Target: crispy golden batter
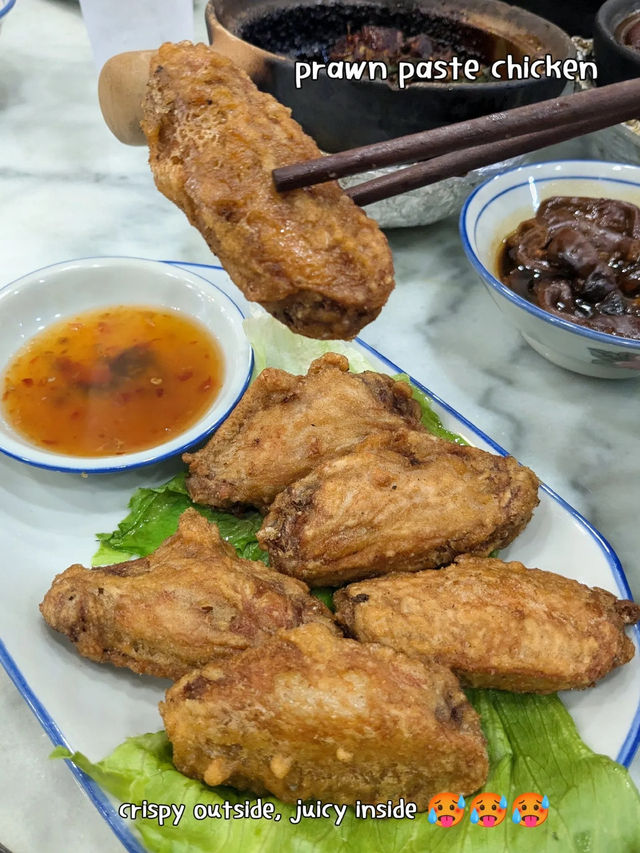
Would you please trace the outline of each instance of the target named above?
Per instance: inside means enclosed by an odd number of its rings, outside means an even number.
[[[280,493],[273,503],[257,536],[262,547],[268,550],[272,567],[314,585],[341,585],[350,581],[397,571],[414,571],[446,565],[458,554],[471,552],[484,555],[511,542],[528,522],[538,501],[536,476],[513,459],[442,441],[434,442],[429,435],[415,431],[406,431],[395,434],[374,436],[359,444],[353,451],[318,468]]]
[[[357,800],[373,803],[404,798],[425,809],[431,796],[440,791],[472,792],[485,782],[488,766],[484,740],[476,714],[450,671],[438,665],[428,666],[390,649],[336,637],[322,625],[308,625],[270,637],[262,646],[190,674],[171,687],[160,709],[173,750],[173,760],[179,771],[213,785],[224,784],[262,794],[268,791],[287,803],[314,798],[339,804],[352,804]]]
[[[269,95],[260,93],[244,72],[205,44],[164,44],[152,58],[142,126],[150,148],[150,163],[158,189],[186,213],[246,297],[263,305],[269,312],[295,331],[311,337],[350,339],[377,316],[393,288],[393,264],[386,237],[334,182],[279,194],[275,189],[271,175],[273,168],[321,156],[321,151],[290,116],[290,111]]]
[[[521,563],[465,556],[446,569],[409,574],[398,574],[354,584],[336,593],[337,617],[350,634],[364,642],[378,642],[401,651],[450,666],[466,684],[479,687],[493,687],[518,692],[548,693],[566,689],[588,687],[634,655],[634,645],[624,632],[624,626],[640,620],[640,607],[632,602],[619,600],[610,593],[546,571],[525,568]]]
[[[348,372],[348,359],[330,352],[313,362],[306,376],[296,376],[275,368],[265,369],[248,389],[238,405],[202,450],[182,457],[191,466],[187,485],[193,501],[223,508],[246,504],[255,506],[265,511],[279,492],[326,460],[342,454],[373,432],[398,430],[403,427],[422,429],[419,404],[412,399],[409,386],[382,374],[367,372],[352,374]]]
[[[209,523],[193,509],[187,509],[181,516],[177,533],[168,539],[149,557],[95,569],[74,565],[55,578],[40,607],[42,614],[49,625],[69,637],[81,654],[93,660],[127,667],[136,672],[175,679],[215,658],[224,657],[258,644],[281,628],[289,628],[310,621],[319,621],[338,634],[327,608],[308,593],[305,585],[281,575],[260,563],[238,558],[233,548],[222,540],[216,526]]]

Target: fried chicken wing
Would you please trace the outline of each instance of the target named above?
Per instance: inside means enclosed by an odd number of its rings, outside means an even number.
[[[323,625],[307,625],[277,634],[261,646],[188,675],[171,687],[160,709],[173,750],[173,761],[180,771],[214,786],[224,784],[262,794],[268,791],[287,803],[314,798],[338,804],[352,804],[357,800],[370,803],[397,801],[403,796],[424,811],[432,794],[445,790],[469,793],[484,783],[488,769],[485,744],[477,716],[451,672],[436,664],[428,666],[390,649],[336,637]]]
[[[462,556],[451,566],[436,572],[425,571],[415,574],[396,574],[350,585],[336,594],[337,618],[350,635],[364,642],[378,642],[406,653],[449,666],[468,686],[493,687],[518,692],[544,693],[591,686],[615,667],[627,662],[634,654],[633,642],[624,634],[624,627],[640,620],[640,607],[632,602],[619,600],[611,593],[547,571],[526,568],[519,562],[506,563],[497,559]]]
[[[191,508],[181,515],[178,530],[149,557],[94,569],[73,565],[55,578],[40,607],[43,617],[50,626],[66,635],[75,645],[80,654],[93,660],[127,667],[136,672],[175,679],[215,658],[224,657],[258,644],[281,628],[290,628],[305,622],[318,621],[338,634],[327,607],[309,594],[306,585],[279,574],[260,563],[238,558],[233,548],[221,539],[218,529]]]
[[[277,495],[257,537],[262,547],[268,550],[272,567],[314,585],[338,586],[350,581],[397,571],[414,571],[446,565],[457,555],[469,552],[484,555],[511,542],[527,524],[538,501],[538,480],[532,472],[509,457],[501,457],[475,448],[442,441],[434,442],[428,434],[412,431],[370,437],[342,457],[327,462]]]
[[[278,101],[259,91],[243,71],[207,46],[184,43],[163,45],[152,58],[142,126],[150,148],[150,163],[158,189],[185,212],[191,223],[196,226],[241,291],[295,331],[314,338],[350,339],[377,316],[393,288],[393,266],[388,242],[376,224],[333,182],[278,194],[271,177],[273,168],[322,156],[320,150]]]
[[[409,385],[376,372],[348,373],[348,359],[333,352],[313,361],[306,376],[294,376],[282,370],[271,368],[265,369],[248,389],[238,405],[201,451],[183,456],[191,467],[187,485],[193,501],[223,508],[247,504],[265,511],[279,492],[326,460],[342,454],[373,432],[397,430],[406,427],[422,430],[419,404],[412,399]]]

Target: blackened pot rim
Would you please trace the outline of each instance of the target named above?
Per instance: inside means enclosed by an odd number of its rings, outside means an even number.
[[[471,91],[478,96],[485,94],[493,94],[498,90],[507,91],[538,86],[549,77],[535,78],[530,77],[520,80],[500,80],[481,82],[455,82],[419,81],[411,83],[407,90],[388,85],[388,81],[363,79],[358,81],[340,81],[359,87],[365,86],[400,92],[409,90],[438,91],[455,91],[463,95]],[[265,59],[286,67],[293,66],[297,60],[261,48],[237,36],[222,23],[215,7],[222,0],[209,0],[205,9],[205,17],[212,47],[216,48],[211,34],[217,28],[225,33],[225,37],[251,50],[257,58]],[[551,35],[564,42],[566,50],[562,56],[553,55],[553,59],[562,61],[575,58],[577,54],[576,47],[567,33],[559,27],[542,17],[521,8],[512,6],[499,0],[491,0],[491,4],[496,8],[496,19],[500,20],[500,12],[504,18],[508,12],[515,12],[525,19],[529,19],[547,29]],[[552,51],[545,51],[545,45],[541,37],[523,30],[523,35],[536,39],[539,45],[540,57]],[[446,0],[443,4],[449,6],[458,4],[461,12],[470,7],[462,0]],[[483,28],[476,23],[464,21],[479,30]],[[371,0],[380,6],[379,0]],[[307,5],[303,1],[299,5]]]
[[[640,0],[620,3],[620,0],[606,0],[598,11],[595,21],[595,28],[599,35],[608,43],[610,47],[638,67],[638,72],[640,76],[640,51],[632,48],[620,41],[615,34],[623,22],[634,15],[640,15]],[[615,7],[622,6],[620,10]]]

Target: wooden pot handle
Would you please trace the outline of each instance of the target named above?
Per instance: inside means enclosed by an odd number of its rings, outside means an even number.
[[[114,135],[123,143],[131,145],[146,145],[146,140],[140,125],[142,117],[142,104],[149,75],[150,60],[154,50],[125,52],[111,57],[104,65],[100,74],[98,84],[98,99],[105,122]]]

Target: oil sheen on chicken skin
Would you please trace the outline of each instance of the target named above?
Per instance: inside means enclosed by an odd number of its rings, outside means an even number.
[[[548,693],[567,689],[588,687],[634,655],[634,645],[624,632],[624,626],[639,621],[640,607],[633,602],[619,600],[611,593],[547,571],[526,568],[520,563],[465,556],[447,568],[413,574],[395,574],[350,585],[335,594],[336,617],[350,635],[364,642],[378,642],[400,651],[448,666],[468,685],[522,692]]]
[[[193,501],[222,508],[233,508],[238,505],[254,505],[264,512],[279,492],[326,460],[344,453],[371,433],[409,428],[423,431],[418,403],[412,399],[409,385],[382,374],[369,371],[356,374],[348,372],[348,360],[342,355],[329,353],[312,362],[306,376],[296,376],[275,368],[264,369],[252,384],[234,410],[201,451],[183,456],[190,468],[187,486]]]
[[[393,571],[414,571],[446,565],[463,552],[485,555],[507,545],[526,526],[537,503],[538,480],[528,468],[519,465],[513,458],[494,455],[475,448],[436,440],[418,431],[406,431],[391,435],[377,435],[359,444],[353,451],[314,470],[311,474],[291,485],[276,498],[257,535],[261,546],[269,551],[271,566],[313,585],[339,586],[349,581],[386,574]]]
[[[269,792],[286,802],[316,798],[338,804],[373,803],[404,798],[425,810],[431,796],[443,789],[469,793],[484,783],[489,768],[479,719],[450,671],[438,665],[430,666],[384,647],[337,637],[323,625],[307,625],[277,634],[259,647],[189,674],[170,688],[160,709],[173,750],[173,762],[180,771],[213,786],[223,784],[261,794]]]
[[[228,656],[259,643],[279,629],[293,627],[305,622],[318,621],[337,633],[328,609],[309,593],[305,585],[279,574],[260,563],[238,558],[234,549],[221,539],[217,528],[191,508],[181,515],[178,531],[148,557],[94,569],[75,564],[55,578],[40,607],[46,623],[71,639],[80,654],[93,660],[127,667],[136,672],[175,679],[214,658]]]
[[[240,290],[293,330],[310,337],[326,339],[350,339],[377,316],[393,288],[393,263],[387,240],[377,225],[333,182],[282,193],[276,191],[271,172],[277,167],[320,157],[322,152],[291,117],[289,110],[267,94],[261,93],[242,70],[205,44],[164,44],[152,57],[142,125],[150,148],[150,163],[158,189],[185,212],[191,223],[196,226]]]

